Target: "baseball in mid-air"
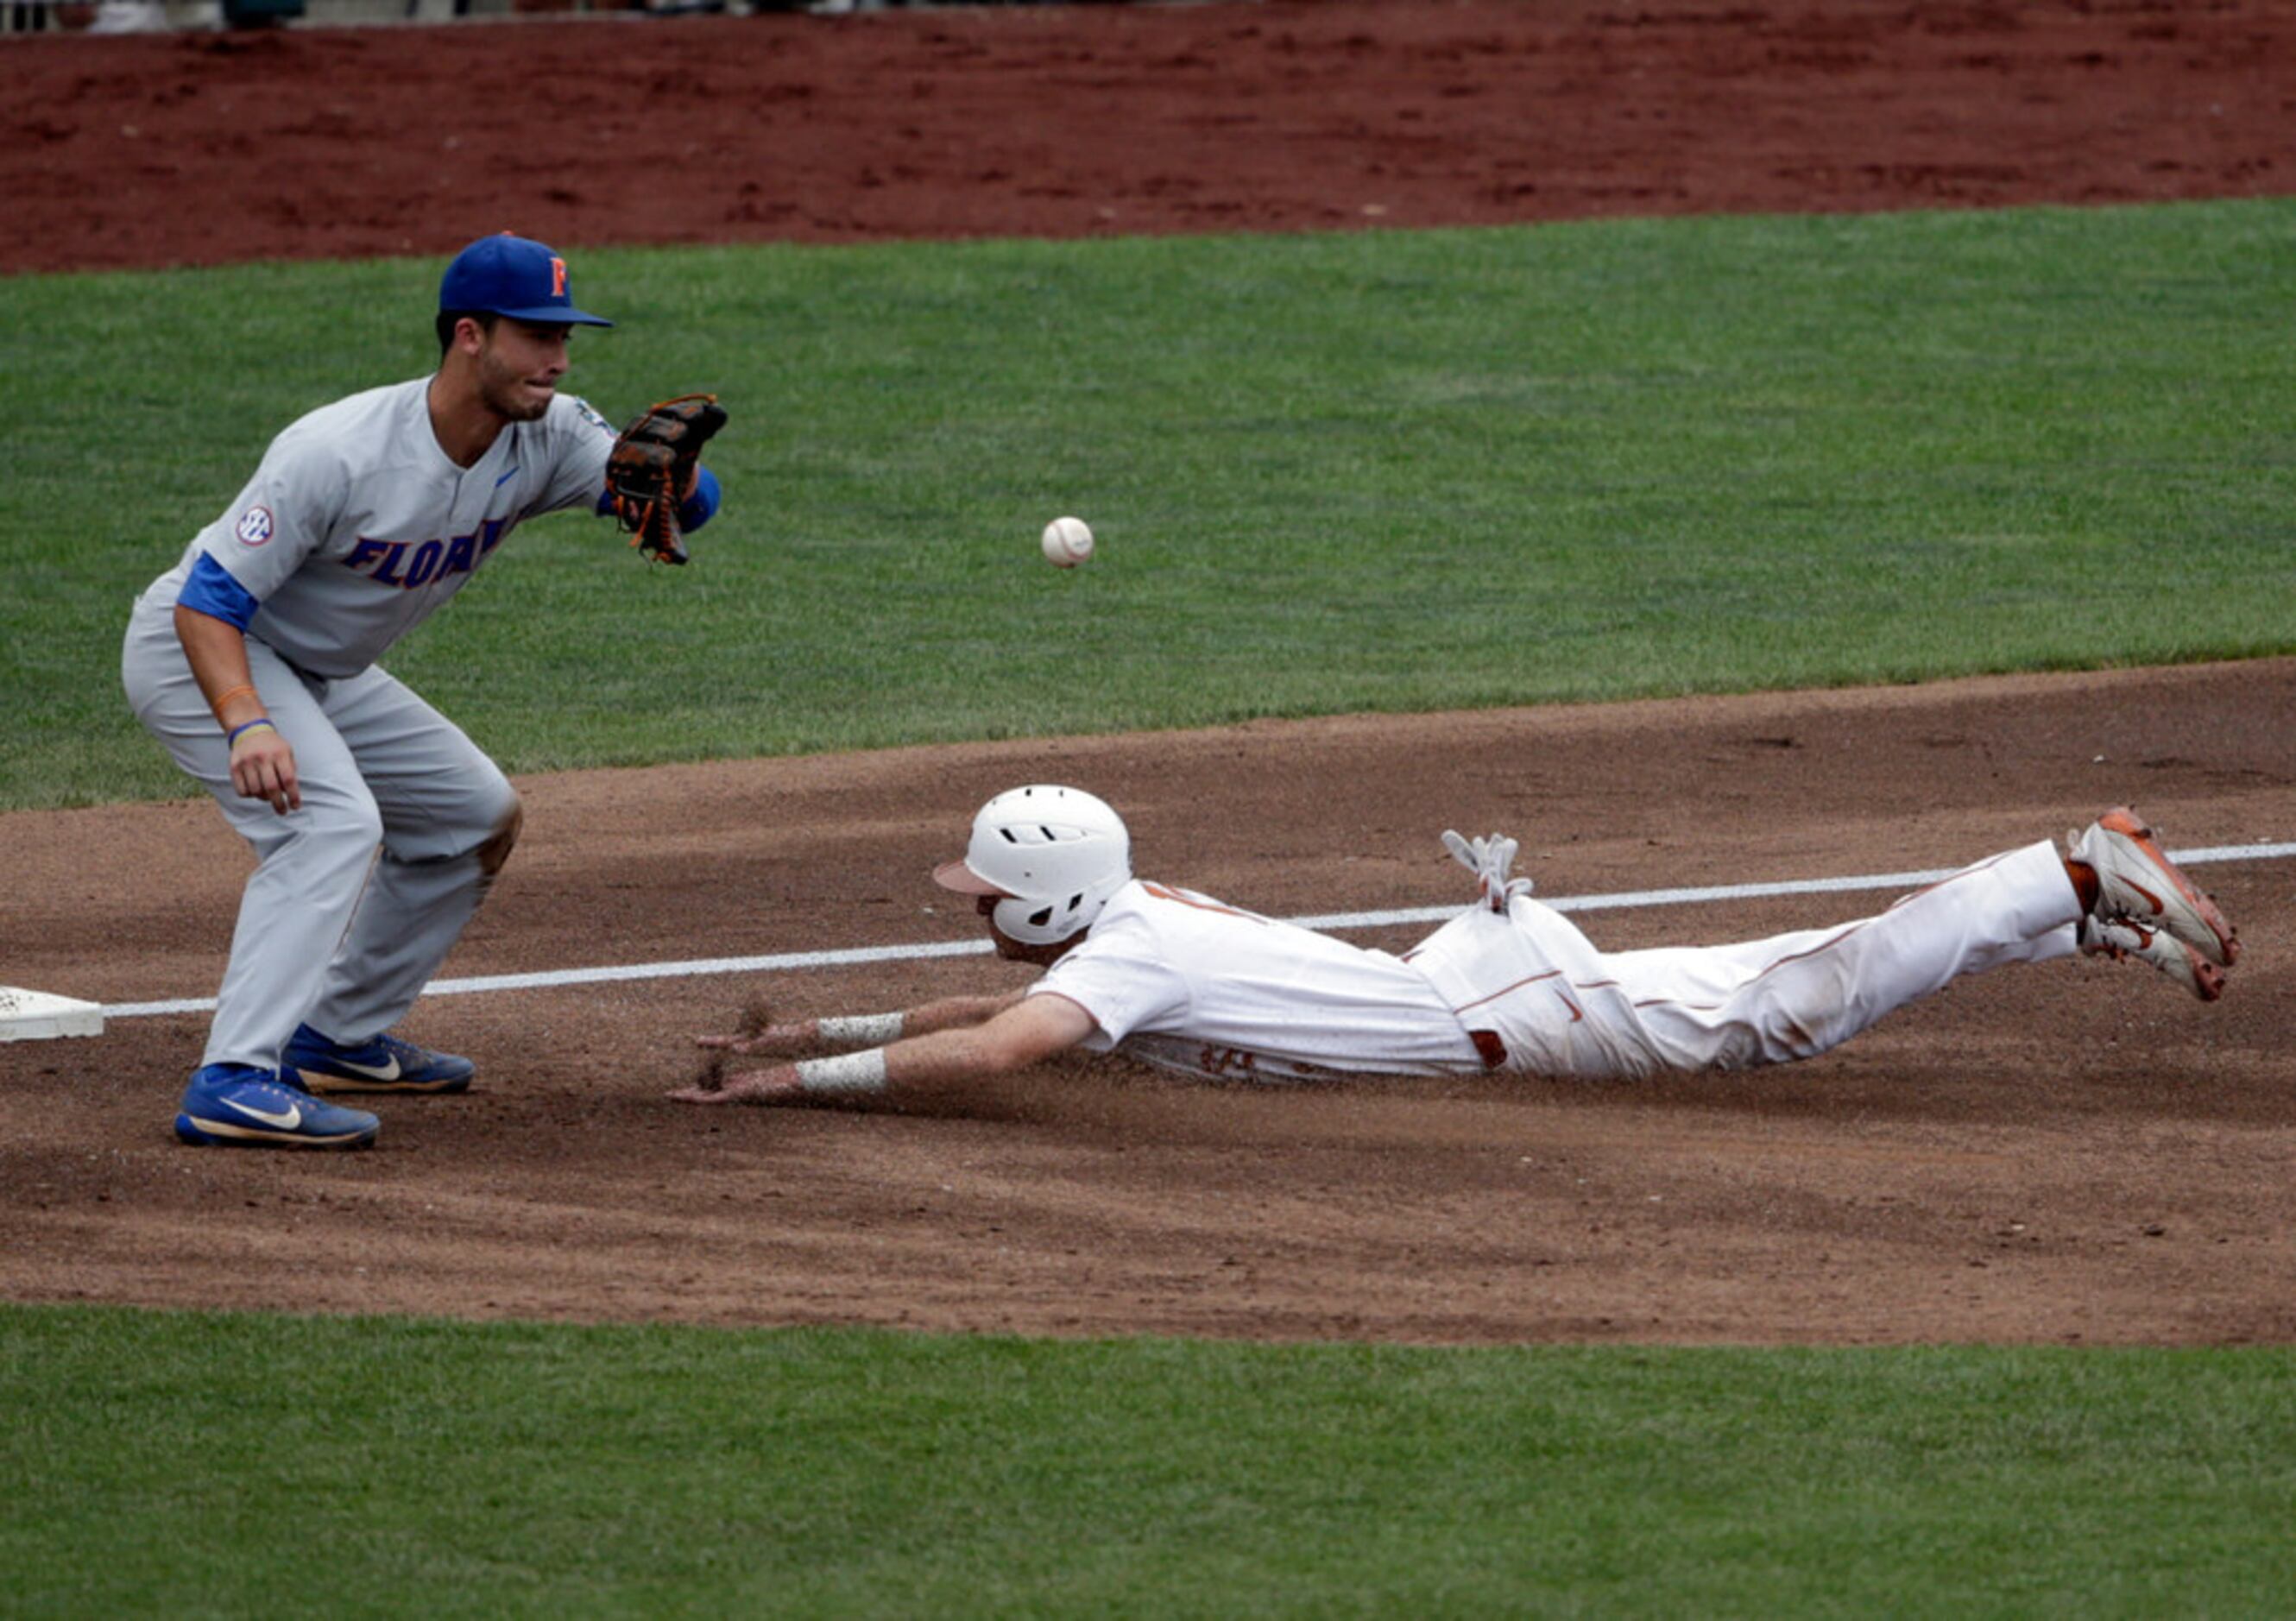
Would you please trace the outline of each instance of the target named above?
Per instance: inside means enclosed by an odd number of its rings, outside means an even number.
[[[1092,531],[1081,518],[1063,516],[1048,524],[1043,532],[1041,544],[1045,558],[1057,567],[1070,568],[1085,561],[1092,555],[1094,545]]]

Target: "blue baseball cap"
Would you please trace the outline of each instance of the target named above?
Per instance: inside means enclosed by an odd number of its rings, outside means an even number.
[[[543,243],[504,233],[475,241],[457,254],[446,271],[439,290],[439,311],[486,313],[542,324],[586,324],[611,327],[612,322],[578,309],[571,302],[566,260]]]

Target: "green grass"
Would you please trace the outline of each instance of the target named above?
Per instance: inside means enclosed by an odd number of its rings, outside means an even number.
[[[735,413],[715,454],[730,500],[687,570],[644,569],[603,523],[567,515],[521,531],[470,591],[390,660],[513,771],[1239,719],[1923,678],[1956,673],[2250,656],[2296,649],[2296,201],[2141,209],[1603,223],[1521,229],[1302,237],[587,252],[575,256],[583,299],[623,324],[578,339],[575,384],[617,419],[661,392],[716,389]],[[350,390],[428,370],[430,260],[9,279],[0,323],[0,390],[12,463],[1,487],[0,807],[74,804],[182,790],[119,696],[116,644],[129,598],[230,502],[271,434],[298,413]],[[1102,555],[1065,575],[1037,559],[1037,528],[1071,510],[1095,522]]]
[[[2008,1349],[1806,1351],[1260,1347],[1149,1340],[1065,1344],[850,1332],[542,1327],[1,1307],[0,1563],[9,1614],[2275,1614],[2296,1601],[2296,1356],[2283,1348],[2211,1351]]]

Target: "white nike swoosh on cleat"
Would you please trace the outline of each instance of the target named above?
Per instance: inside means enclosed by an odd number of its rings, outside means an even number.
[[[254,1119],[283,1131],[294,1131],[300,1126],[302,1118],[299,1106],[291,1105],[285,1112],[275,1112],[262,1109],[228,1099],[219,1100],[226,1105]]]
[[[393,1054],[387,1065],[379,1067],[365,1065],[344,1059],[332,1060],[337,1068],[378,1082],[387,1082],[398,1079],[402,1074],[398,1059]]]

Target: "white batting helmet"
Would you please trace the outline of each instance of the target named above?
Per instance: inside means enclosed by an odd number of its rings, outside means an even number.
[[[1091,926],[1110,897],[1131,878],[1128,832],[1118,814],[1100,798],[1079,790],[1054,785],[1031,785],[1003,792],[988,802],[975,816],[966,856],[937,868],[933,878],[943,887],[964,893],[1001,897],[991,915],[1000,931],[1023,944],[1053,946]]]

